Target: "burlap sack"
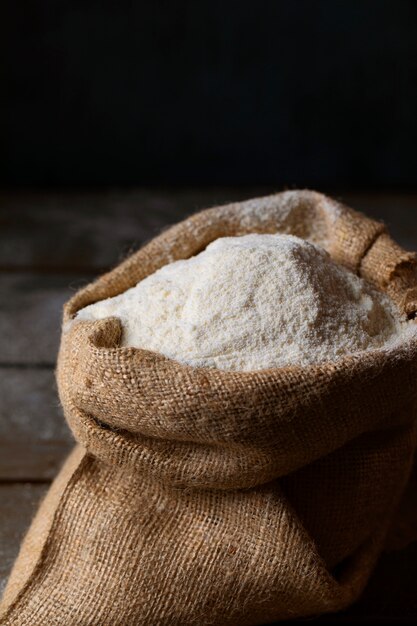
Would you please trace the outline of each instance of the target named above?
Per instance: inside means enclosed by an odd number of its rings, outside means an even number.
[[[111,272],[75,295],[65,308],[63,333],[57,372],[59,392],[68,423],[79,442],[46,497],[26,537],[4,595],[1,626],[230,625],[251,625],[339,610],[359,596],[374,565],[410,471],[415,445],[415,413],[417,394],[417,339],[406,339],[393,351],[370,351],[318,366],[279,368],[247,373],[192,368],[145,350],[118,347],[122,330],[117,320],[70,323],[76,311],[87,304],[122,292],[166,263],[195,254],[217,237],[255,232],[290,232],[324,245],[337,260],[389,293],[411,325],[417,305],[416,258],[392,243],[383,226],[314,192],[286,193],[200,212],[160,235]]]

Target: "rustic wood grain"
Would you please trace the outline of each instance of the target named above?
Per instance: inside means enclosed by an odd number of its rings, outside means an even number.
[[[59,343],[61,327],[62,306],[74,293],[77,289],[88,283],[93,276],[89,277],[76,275],[57,275],[53,274],[41,275],[33,273],[0,273],[0,293],[6,295],[0,299],[0,337],[4,338],[0,353],[0,364],[53,365],[56,359]]]
[[[63,459],[73,444],[72,436],[65,422],[58,400],[53,370],[2,368],[0,372],[0,480],[36,480],[53,478]]]
[[[12,565],[17,555],[21,541],[26,531],[42,497],[46,492],[48,485],[38,484],[20,483],[22,484],[0,484],[0,597],[4,588]]]
[[[3,343],[0,363],[54,363],[58,347],[62,305],[77,288],[87,283],[105,267],[113,265],[124,256],[172,222],[182,218],[190,210],[215,203],[244,197],[243,191],[221,191],[158,193],[132,191],[126,194],[113,192],[78,196],[30,194],[16,194],[2,197],[0,213],[0,263],[8,267],[9,273],[0,273],[0,293],[5,294],[0,300],[0,336],[11,338]],[[387,223],[396,239],[407,248],[417,250],[417,222],[414,218],[417,202],[417,195],[389,196],[338,194],[340,199]],[[27,265],[49,272],[49,275],[18,271]],[[83,269],[82,274],[76,273],[77,267]]]
[[[60,272],[101,270],[109,267],[158,233],[163,228],[182,219],[191,212],[214,204],[247,198],[254,194],[250,191],[227,190],[158,192],[142,190],[123,192],[112,191],[80,194],[69,193],[25,193],[3,194],[0,199],[0,269],[16,269]]]
[[[107,191],[86,193],[4,193],[0,198],[0,336],[2,340],[0,354],[0,593],[24,532],[47,485],[35,483],[51,480],[74,443],[60,409],[55,385],[53,369],[58,347],[62,305],[74,291],[103,270],[110,267],[163,229],[194,211],[218,204],[270,193],[273,189],[244,189]],[[409,548],[384,555],[362,599],[344,614],[323,619],[327,623],[412,623],[417,613],[417,598],[415,582],[417,578],[417,543],[413,543]],[[349,205],[387,223],[393,236],[406,248],[417,250],[417,194],[363,194],[339,193],[334,195]]]
[[[3,193],[0,199],[0,269],[14,271],[85,272],[100,271],[113,265],[164,228],[196,210],[219,204],[274,192],[274,189],[247,189],[168,190],[164,191],[136,190],[120,192],[116,190],[92,193]],[[368,194],[334,193],[337,198],[377,219],[381,219],[391,226],[394,237],[407,248],[417,248],[417,223],[414,216],[417,205],[417,194]]]

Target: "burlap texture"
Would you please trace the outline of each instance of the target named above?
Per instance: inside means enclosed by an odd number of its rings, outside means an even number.
[[[285,367],[253,372],[228,372],[187,367],[153,352],[119,346],[122,330],[117,320],[71,323],[74,313],[87,304],[122,292],[164,264],[196,253],[217,237],[252,232],[292,232],[325,246],[333,257],[391,295],[405,319],[414,317],[417,285],[415,256],[403,251],[388,237],[383,226],[313,191],[290,192],[200,212],[163,233],[115,269],[75,295],[65,308],[64,327],[57,371],[59,391],[65,414],[78,444],[45,499],[22,546],[3,599],[1,626],[110,626],[214,624],[252,625],[340,610],[358,597],[372,571],[411,469],[415,446],[417,340],[409,338],[390,351],[375,350],[312,367]]]

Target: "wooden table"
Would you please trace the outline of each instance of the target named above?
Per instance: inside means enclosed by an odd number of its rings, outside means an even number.
[[[73,292],[92,278],[115,264],[162,229],[198,209],[233,200],[238,200],[273,191],[269,189],[229,189],[156,191],[139,189],[127,191],[28,193],[3,193],[0,200],[0,369],[0,593],[3,588],[23,535],[38,504],[73,443],[59,405],[54,377],[54,368],[60,333],[61,307]],[[385,622],[410,623],[417,618],[417,542],[405,549],[384,555],[362,599],[346,613],[337,617],[337,623],[378,623]],[[348,204],[386,222],[395,238],[406,248],[417,250],[417,194],[362,194],[342,193],[336,195]]]

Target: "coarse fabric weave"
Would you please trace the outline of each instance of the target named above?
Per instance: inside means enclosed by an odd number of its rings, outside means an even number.
[[[397,247],[382,225],[313,191],[294,191],[199,212],[160,235],[109,273],[76,294],[66,306],[57,371],[59,394],[68,422],[78,443],[46,496],[25,539],[3,597],[0,626],[254,625],[341,610],[359,597],[379,555],[412,466],[416,441],[417,339],[409,334],[395,348],[357,353],[331,363],[305,367],[295,366],[248,372],[193,368],[146,350],[120,346],[122,327],[115,318],[93,322],[72,322],[76,312],[86,305],[122,292],[167,263],[196,254],[216,238],[256,232],[290,232],[324,246],[333,258],[389,294],[411,325],[417,306],[416,256]]]

